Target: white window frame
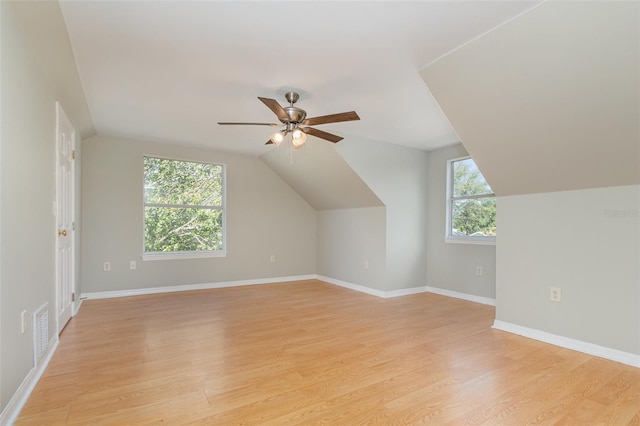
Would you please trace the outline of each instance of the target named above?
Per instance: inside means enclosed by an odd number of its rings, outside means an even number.
[[[145,261],[185,259],[209,258],[220,257],[226,257],[226,226],[227,222],[226,217],[226,164],[203,161],[199,161],[154,155],[143,155],[142,159],[143,169],[144,171],[144,162],[145,158],[153,158],[172,161],[196,163],[217,166],[222,168],[221,176],[222,180],[221,187],[221,206],[214,208],[222,211],[222,249],[210,251],[191,251],[169,252],[145,252],[145,207],[149,205],[164,206],[145,202],[145,177],[143,171],[142,182],[142,253],[141,258]],[[183,205],[167,205],[164,207],[183,207],[194,208],[199,206]]]
[[[466,199],[496,198],[495,193],[469,196],[464,196],[456,197],[453,195],[454,177],[454,163],[460,161],[471,159],[473,160],[471,156],[466,156],[453,159],[447,161],[446,199],[445,243],[492,245],[496,244],[496,236],[465,236],[452,234],[452,223],[453,205],[454,201]]]

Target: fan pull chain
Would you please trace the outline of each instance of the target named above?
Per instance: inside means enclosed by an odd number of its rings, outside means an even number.
[[[293,143],[291,142],[289,143],[290,159],[290,165],[294,164],[293,163]]]

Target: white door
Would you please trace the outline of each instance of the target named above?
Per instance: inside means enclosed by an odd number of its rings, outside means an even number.
[[[56,103],[57,127],[56,147],[57,155],[56,178],[56,201],[57,211],[56,215],[57,231],[56,258],[56,269],[57,317],[58,333],[60,333],[71,317],[73,313],[74,271],[74,214],[75,210],[74,193],[74,185],[75,131],[59,103]]]

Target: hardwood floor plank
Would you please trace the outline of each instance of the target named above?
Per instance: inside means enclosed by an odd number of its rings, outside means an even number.
[[[54,356],[19,417],[15,425],[159,424],[170,425],[298,425],[321,424],[343,425],[476,424],[514,425],[529,424],[640,424],[640,370],[490,328],[496,311],[492,307],[428,293],[382,299],[313,280],[295,282],[87,301],[66,328]]]

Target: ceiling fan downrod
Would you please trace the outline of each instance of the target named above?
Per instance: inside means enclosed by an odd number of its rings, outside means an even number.
[[[288,125],[292,123],[301,123],[306,117],[306,111],[294,106],[294,104],[299,98],[298,93],[292,91],[286,93],[285,96],[286,100],[291,104],[288,106],[283,108],[287,116],[287,119],[280,118],[280,120],[283,124]]]

